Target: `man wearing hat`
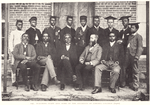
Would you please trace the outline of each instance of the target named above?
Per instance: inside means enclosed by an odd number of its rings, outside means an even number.
[[[104,38],[104,29],[103,29],[99,26],[100,22],[99,16],[93,16],[93,27],[89,28],[88,32],[87,33],[86,44],[88,45],[90,41],[90,36],[91,34],[95,34],[98,35],[99,39],[98,37],[98,41],[97,41],[100,46],[102,46]]]
[[[56,24],[56,19],[59,17],[55,16],[50,16],[50,19],[49,20],[50,26],[44,29],[43,33],[48,33],[48,34],[50,38],[50,43],[54,45],[56,49],[57,46],[58,47],[60,36],[60,31],[61,31],[60,27],[57,27]]]
[[[31,17],[29,20],[31,27],[27,30],[26,31],[26,32],[29,36],[29,44],[31,44],[35,47],[36,46],[38,42],[42,41],[42,36],[40,30],[36,28],[37,22],[37,17]]]
[[[85,41],[86,42],[87,31],[89,28],[87,25],[87,16],[83,16],[85,15],[81,16],[80,15],[80,20],[81,26],[77,28],[75,36],[75,42],[77,46],[77,50],[78,56],[79,57],[83,51],[86,45]]]
[[[118,19],[112,16],[109,16],[104,19],[107,19],[108,29],[107,27],[104,31],[105,37],[105,39],[104,39],[107,44],[109,41],[109,35],[111,32],[115,33],[116,37],[116,41],[117,40],[119,35],[119,31],[118,30],[114,28],[114,20]]]
[[[16,72],[15,74],[16,70],[14,68],[14,57],[12,53],[15,46],[17,44],[21,43],[21,37],[24,32],[22,30],[23,25],[23,21],[21,20],[17,20],[16,23],[16,30],[15,30],[10,33],[9,40],[9,50],[11,58],[10,62],[11,60],[12,71],[12,75],[11,73],[12,77],[12,84],[13,86],[16,85],[15,81],[16,81],[15,77],[17,76],[15,76]]]
[[[132,23],[128,24],[131,25],[131,34],[128,39],[127,47],[126,58],[126,65],[125,69],[128,68],[130,68],[129,73],[131,73],[132,77],[133,78],[129,81],[129,83],[130,81],[129,86],[132,90],[137,91],[139,87],[139,76],[138,61],[139,60],[141,53],[142,55],[143,49],[142,36],[137,33],[138,28],[139,30],[139,26],[138,24],[140,23]]]
[[[116,41],[120,44],[123,44],[124,50],[126,53],[127,45],[128,37],[129,37],[131,29],[130,30],[129,23],[129,17],[132,17],[130,16],[123,16],[118,20],[122,20],[122,23],[124,27],[120,32],[119,34],[120,34],[118,39],[120,40]],[[121,70],[120,77],[120,85],[121,87],[125,87],[126,83],[126,70],[124,68]],[[127,78],[132,77],[128,75],[130,75],[130,74],[127,75],[130,77]]]
[[[70,34],[72,38],[72,40],[70,40],[74,43],[72,44],[75,44],[75,39],[74,41],[75,37],[75,29],[74,29],[71,27],[73,23],[73,16],[67,16],[66,22],[67,20],[67,26],[62,29],[61,32],[60,38],[61,42],[65,43],[63,42],[65,42],[64,39],[64,35],[66,34]]]

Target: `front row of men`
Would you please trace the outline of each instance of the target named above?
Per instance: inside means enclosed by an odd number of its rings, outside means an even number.
[[[22,36],[22,41],[21,43],[16,45],[14,49],[13,53],[15,60],[14,64],[15,70],[18,66],[21,70],[21,71],[25,85],[25,90],[28,91],[33,88],[34,92],[38,90],[38,82],[41,65],[45,65],[45,69],[43,75],[41,85],[41,89],[42,91],[46,91],[47,86],[48,88],[49,77],[54,80],[55,83],[58,84],[60,83],[60,89],[64,91],[66,82],[65,80],[68,75],[68,78],[69,82],[74,84],[76,90],[83,90],[85,87],[86,81],[89,73],[93,71],[94,71],[94,83],[95,87],[91,94],[94,94],[102,91],[101,84],[101,79],[102,73],[104,70],[108,70],[111,72],[110,75],[110,84],[109,88],[112,93],[116,93],[115,87],[118,79],[120,75],[121,70],[126,68],[130,64],[132,74],[132,78],[130,86],[132,90],[137,91],[139,86],[139,81],[138,72],[139,72],[137,63],[140,56],[142,52],[142,37],[137,33],[138,27],[139,29],[138,24],[131,24],[131,33],[132,33],[129,37],[126,54],[124,54],[124,47],[116,41],[116,34],[112,32],[109,35],[109,42],[105,43],[102,47],[97,43],[98,39],[98,35],[94,34],[91,34],[89,43],[85,48],[78,60],[77,54],[76,47],[72,42],[72,38],[71,34],[67,33],[64,36],[64,42],[61,46],[59,52],[58,51],[56,56],[56,51],[55,47],[51,44],[49,42],[50,38],[46,32],[42,34],[42,42],[38,43],[36,47],[36,51],[34,48],[31,44],[28,44],[29,40],[29,36],[26,32]],[[31,88],[27,81],[27,67],[30,67],[33,72],[32,77],[33,75],[31,82]],[[56,73],[54,65],[57,65],[57,73]],[[124,55],[126,55],[126,60],[125,61],[127,62],[124,62]],[[60,81],[57,78],[59,73]],[[56,62],[56,57],[59,62]]]

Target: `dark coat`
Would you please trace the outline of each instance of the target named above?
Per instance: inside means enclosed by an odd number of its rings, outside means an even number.
[[[78,27],[76,30],[75,37],[75,41],[76,45],[80,46],[85,47],[86,44],[87,46],[86,42],[87,32],[89,28],[88,25],[85,30],[84,32],[81,27]],[[82,34],[80,34],[81,31]]]
[[[104,28],[103,30],[100,26],[98,31],[94,26],[90,28],[89,27],[87,34],[87,36],[86,43],[89,44],[90,36],[92,34],[97,34],[99,36],[98,41],[97,41],[100,46],[102,46],[104,42],[104,36],[105,38],[104,33]]]
[[[123,40],[123,44],[125,49],[127,46],[128,38],[130,34],[130,28],[128,27],[125,31],[121,30],[119,34],[119,38],[117,38]],[[123,37],[124,34],[124,39]]]
[[[118,44],[116,41],[113,46],[113,61],[116,62],[114,61],[119,61],[120,66],[122,66],[124,62],[124,52],[123,45],[122,44]],[[107,59],[109,55],[108,56],[109,52],[110,44],[109,41],[107,44],[106,42],[102,48],[103,49],[102,56],[101,60],[107,60]]]
[[[76,49],[76,46],[73,44],[71,44],[70,48],[67,52],[66,47],[66,45],[64,44],[63,43],[59,52],[59,62],[61,62],[61,56],[64,55],[68,57],[69,57],[70,62],[72,66],[74,72],[75,72],[75,68],[77,64],[78,60]]]
[[[109,41],[109,34],[112,32],[115,33],[116,37],[116,40],[118,40],[119,35],[119,31],[117,29],[113,28],[112,31],[110,31],[109,28],[106,28],[104,31],[105,37],[104,41],[105,39],[105,43],[108,43]]]
[[[50,43],[54,45],[56,47],[59,43],[60,38],[60,34],[61,28],[60,28],[56,26],[55,25],[55,29],[51,28],[53,27],[48,27],[44,29],[42,33],[46,33],[44,32],[48,33],[48,34],[50,38]],[[55,32],[59,32],[59,36],[57,36],[56,37]]]
[[[61,30],[60,38],[61,42],[65,43],[64,42],[64,35],[67,33],[71,34],[72,38],[73,45],[74,43],[75,45],[75,29],[71,28],[68,28],[67,26],[65,27]]]
[[[42,36],[40,30],[36,28],[36,30],[35,30],[31,27],[27,30],[26,31],[26,32],[29,36],[29,44],[30,44],[34,45],[36,41],[35,40],[36,34],[37,34],[39,41],[38,39],[38,44],[41,40],[42,42]]]
[[[41,43],[38,43],[36,47],[36,51],[37,57],[40,56],[46,56],[51,55],[53,61],[54,60],[55,62],[55,60],[56,54],[55,56],[56,52],[55,47],[49,43],[48,44],[47,49],[48,49],[46,53],[46,48],[43,42],[39,42]]]
[[[143,42],[142,44],[143,39],[142,36],[137,33],[135,34],[137,35],[130,35],[128,39],[128,44],[130,44],[129,47],[127,46],[129,50],[129,52],[132,56],[136,56],[134,57],[139,58],[141,55],[143,51]]]

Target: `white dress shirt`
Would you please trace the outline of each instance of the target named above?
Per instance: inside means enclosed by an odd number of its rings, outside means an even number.
[[[71,26],[67,25],[67,27],[71,29]]]
[[[114,42],[110,42],[110,46],[112,47],[114,45],[115,41]]]
[[[9,40],[9,48],[10,52],[12,52],[16,44],[17,44],[21,43],[21,39],[22,35],[24,32],[20,30],[16,30],[18,29],[15,30],[10,33]]]
[[[88,25],[83,26],[85,27],[81,26],[83,32],[86,30],[87,26]]]
[[[70,49],[70,45],[72,44],[66,44],[66,50],[68,51]]]

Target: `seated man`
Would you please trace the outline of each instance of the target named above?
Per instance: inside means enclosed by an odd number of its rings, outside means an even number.
[[[75,71],[74,69],[77,63],[77,58],[76,47],[75,45],[71,43],[71,39],[72,39],[70,34],[65,34],[64,37],[65,41],[64,39],[65,44],[62,44],[61,48],[59,54],[60,52],[59,57],[60,55],[59,59],[60,57],[59,68],[60,74],[59,72],[61,81],[60,89],[63,90],[65,89],[65,78],[66,76],[70,77],[68,78],[70,83],[74,82],[73,81],[73,78],[75,78]]]
[[[41,89],[42,91],[46,91],[47,86],[49,81],[49,74],[52,80],[53,78],[56,84],[61,82],[59,80],[58,82],[56,75],[54,67],[53,60],[55,56],[54,56],[56,52],[54,47],[53,45],[49,43],[49,38],[48,33],[43,33],[43,37],[42,35],[43,41],[39,43],[38,43],[36,47],[37,59],[40,65],[46,65],[45,68],[42,79],[41,85]]]
[[[81,90],[83,89],[83,85],[85,85],[85,82],[89,73],[90,70],[91,72],[93,68],[98,64],[99,64],[99,62],[101,58],[102,50],[101,46],[97,43],[98,37],[98,35],[94,34],[93,33],[90,37],[90,41],[89,44],[84,50],[79,59],[79,62],[81,62],[77,65],[75,70],[76,70],[77,81],[75,82],[78,84],[78,88],[77,86],[76,90]]]
[[[15,71],[17,67],[20,68],[23,78],[23,79],[25,86],[25,91],[30,91],[30,87],[27,81],[27,67],[31,68],[32,72],[33,71],[31,83],[31,87],[34,91],[38,91],[37,83],[38,83],[39,76],[40,66],[36,63],[35,59],[36,57],[36,53],[34,48],[33,45],[29,44],[28,45],[29,37],[28,39],[28,34],[24,33],[22,36],[22,41],[21,43],[16,45],[13,51],[13,53],[15,60],[14,65]]]
[[[116,83],[118,79],[120,73],[120,69],[121,69],[120,65],[122,65],[123,58],[124,54],[123,46],[122,45],[117,43],[115,39],[116,39],[116,37],[115,33],[110,33],[109,36],[109,43],[108,41],[105,45],[104,43],[103,50],[101,64],[97,65],[95,68],[95,88],[92,93],[93,94],[97,93],[102,91],[101,86],[101,81],[102,71],[105,70],[111,70],[110,79],[110,86],[109,88],[112,93],[116,93],[115,86]]]

